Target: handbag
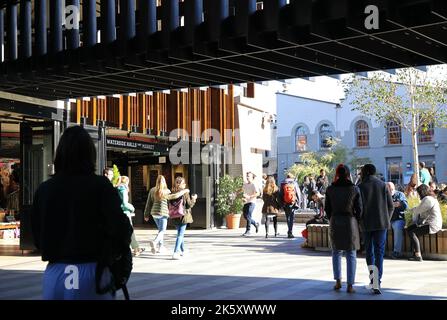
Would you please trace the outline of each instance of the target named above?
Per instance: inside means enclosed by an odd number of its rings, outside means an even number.
[[[182,218],[185,214],[185,210],[183,202],[183,196],[177,199],[171,200],[168,203],[169,217],[172,218]]]

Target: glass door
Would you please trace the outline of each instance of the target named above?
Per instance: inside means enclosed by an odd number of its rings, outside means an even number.
[[[49,122],[21,122],[20,127],[21,174],[20,181],[20,207],[19,211],[21,235],[20,236],[20,246],[21,250],[35,250],[31,229],[31,210],[34,194],[40,184],[48,179],[54,172],[54,168],[53,161],[56,148],[60,138],[61,130],[60,122],[54,121]]]

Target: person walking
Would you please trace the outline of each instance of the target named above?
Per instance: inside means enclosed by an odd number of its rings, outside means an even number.
[[[31,215],[31,226],[35,247],[41,251],[43,261],[48,261],[43,277],[43,300],[103,300],[116,298],[110,262],[118,255],[124,255],[128,252],[131,260],[129,245],[133,231],[128,219],[123,213],[118,192],[106,178],[95,174],[96,150],[90,135],[81,126],[74,126],[65,130],[58,145],[54,162],[55,173],[51,178],[40,185],[34,195]],[[76,289],[65,284],[71,281],[72,273],[65,270],[76,270],[77,278]]]
[[[407,230],[414,252],[414,256],[409,258],[410,261],[423,261],[418,236],[422,236],[428,234],[436,234],[442,227],[442,217],[439,203],[434,194],[429,187],[422,183],[417,189],[421,202],[417,207],[410,209],[413,219],[413,224],[408,227]]]
[[[263,196],[262,196],[264,204],[263,205],[262,212],[264,216],[265,220],[265,224],[266,236],[264,237],[268,238],[270,221],[274,222],[273,223],[274,231],[274,237],[278,236],[277,221],[277,216],[279,212],[280,207],[279,194],[279,189],[276,183],[274,178],[270,176],[267,179],[267,181],[263,191]]]
[[[333,290],[338,290],[342,288],[341,263],[341,258],[344,250],[346,252],[347,268],[347,293],[355,293],[353,286],[355,282],[356,268],[356,251],[360,249],[360,239],[358,222],[362,217],[362,201],[359,188],[353,184],[350,178],[350,172],[347,166],[341,164],[337,166],[334,181],[326,190],[325,209],[327,217],[330,222],[330,235],[332,246],[332,253],[333,273],[336,283]]]
[[[376,177],[376,167],[372,164],[367,164],[362,167],[361,174],[361,182],[359,186],[361,192],[363,207],[363,226],[367,267],[374,269],[369,271],[373,278],[367,288],[372,288],[374,294],[381,294],[380,286],[383,273],[383,259],[385,251],[385,247],[387,231],[390,227],[390,220],[394,211],[394,207],[391,195],[385,183]]]
[[[284,209],[285,214],[288,228],[288,232],[287,234],[288,238],[294,238],[293,232],[293,228],[295,212],[299,209],[299,205],[302,201],[301,197],[301,193],[298,185],[294,178],[293,173],[288,173],[286,179],[281,183],[280,194],[279,194],[281,205]]]
[[[152,254],[163,252],[165,251],[164,242],[164,234],[167,228],[167,224],[169,216],[168,206],[167,201],[167,196],[171,193],[167,186],[164,176],[158,175],[156,182],[156,186],[150,189],[147,200],[144,212],[144,220],[149,222],[149,215],[151,215],[154,220],[158,230],[158,234],[156,236],[154,240],[149,242],[151,249]]]
[[[393,202],[394,209],[393,214],[391,218],[391,224],[393,231],[393,235],[394,245],[393,252],[391,258],[396,259],[400,258],[402,253],[402,247],[404,235],[405,219],[405,212],[408,207],[408,202],[404,193],[396,190],[394,183],[388,181],[387,185],[388,189],[391,194]]]
[[[133,205],[129,201],[129,178],[126,176],[120,176],[118,182],[117,189],[119,193],[121,200],[121,208],[128,218],[133,227],[132,219],[135,215],[135,209]],[[135,231],[133,231],[131,237],[131,247],[133,251],[134,256],[138,256],[145,251],[145,248],[140,247],[138,242],[136,239]]]
[[[185,255],[184,237],[187,226],[187,224],[193,223],[193,218],[191,210],[195,203],[197,198],[196,194],[192,195],[188,192],[183,193],[179,193],[186,189],[186,185],[184,177],[177,177],[173,186],[172,191],[175,194],[180,194],[179,198],[174,198],[169,201],[171,207],[170,214],[174,211],[177,215],[171,216],[172,221],[175,226],[177,230],[177,234],[175,246],[173,254],[172,259],[178,260]],[[180,212],[184,214],[180,216]]]
[[[257,198],[260,194],[259,189],[254,183],[254,179],[257,177],[251,172],[247,172],[246,176],[247,182],[243,186],[243,193],[244,193],[243,197],[245,203],[243,209],[243,215],[247,222],[246,225],[246,232],[241,236],[247,236],[251,235],[250,228],[251,230],[251,225],[255,225],[256,233],[258,233],[259,229],[259,223],[255,221],[252,217],[253,212],[255,208]]]

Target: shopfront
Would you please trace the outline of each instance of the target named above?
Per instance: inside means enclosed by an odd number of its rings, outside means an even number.
[[[34,193],[39,185],[50,177],[54,170],[53,161],[54,153],[62,131],[64,118],[66,114],[65,109],[58,107],[58,103],[39,100],[1,93],[0,100],[0,245],[20,244],[21,250],[29,250],[34,249],[30,225],[30,209],[32,204]]]

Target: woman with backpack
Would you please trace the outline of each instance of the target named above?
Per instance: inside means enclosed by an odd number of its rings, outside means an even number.
[[[268,238],[270,220],[272,220],[274,228],[275,234],[274,232],[275,238],[278,234],[277,229],[277,216],[279,212],[280,207],[279,194],[279,189],[275,182],[275,179],[270,175],[266,180],[266,184],[263,190],[263,194],[262,196],[264,204],[263,205],[262,212],[265,218],[265,222],[266,236],[264,237]]]
[[[195,204],[197,197],[194,193],[191,197],[189,191],[185,192],[183,191],[187,190],[185,180],[183,177],[177,177],[173,186],[172,191],[180,196],[169,201],[169,213],[173,223],[176,227],[177,231],[177,236],[173,255],[171,259],[178,260],[185,254],[184,241],[184,236],[186,229],[188,223],[192,223],[193,219],[191,209]]]
[[[121,200],[121,208],[128,218],[133,227],[132,219],[135,215],[135,209],[133,205],[129,201],[129,178],[126,176],[120,176],[119,179],[117,189],[119,193]],[[135,232],[132,232],[131,241],[131,247],[133,251],[134,256],[138,256],[146,250],[140,247],[138,242],[136,239]]]

